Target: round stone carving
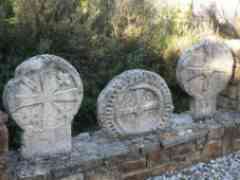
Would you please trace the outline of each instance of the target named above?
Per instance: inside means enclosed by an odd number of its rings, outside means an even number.
[[[165,128],[169,125],[169,119],[173,109],[171,94],[166,83],[160,76],[155,73],[147,71],[141,70],[131,70],[125,72],[114,78],[100,94],[98,100],[98,118],[100,126],[106,129],[112,134],[116,136],[135,134],[146,132],[158,129]]]
[[[83,86],[79,74],[74,67],[60,57],[49,55],[40,55],[29,59],[20,65],[18,67],[15,72],[15,77],[6,85],[3,97],[5,107],[16,122],[24,131],[22,152],[25,157],[37,155],[49,155],[61,152],[67,152],[71,150],[71,123],[75,114],[78,112],[83,96]]]
[[[230,50],[223,44],[206,40],[188,50],[181,56],[178,62],[177,69],[177,77],[178,81],[181,86],[189,95],[193,97],[191,104],[191,108],[192,114],[195,119],[211,118],[215,114],[216,110],[216,102],[217,96],[227,85],[232,76],[234,61]]]

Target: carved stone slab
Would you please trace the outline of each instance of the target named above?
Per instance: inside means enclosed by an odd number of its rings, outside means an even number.
[[[83,96],[83,86],[79,74],[74,67],[60,57],[49,55],[40,55],[29,59],[17,67],[14,79],[10,80],[8,84],[6,85],[3,97],[5,107],[16,122],[24,130],[22,151],[23,157],[31,157],[35,155],[49,155],[57,153],[63,153],[71,151],[71,123],[75,114],[78,112]]]
[[[143,70],[137,70],[133,70],[127,71],[114,78],[100,94],[98,100],[98,119],[100,126],[108,130],[112,135],[117,136],[122,136],[126,135],[142,133],[158,129],[165,128],[169,125],[169,119],[171,114],[173,110],[173,105],[172,101],[171,94],[167,85],[161,77],[155,73]]]
[[[232,76],[234,61],[230,50],[224,44],[216,42],[205,40],[189,49],[181,56],[178,62],[177,69],[177,77],[178,81],[181,86],[189,95],[193,97],[191,104],[191,109],[194,119],[198,119],[211,118],[215,114],[216,108],[216,100],[218,95],[227,85]]]

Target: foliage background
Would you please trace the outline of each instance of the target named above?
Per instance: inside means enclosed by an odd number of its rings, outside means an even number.
[[[220,35],[226,37],[239,37],[237,32],[229,35],[220,29],[227,30],[218,22],[214,13],[210,13],[210,19],[206,21],[196,18],[192,12],[191,6],[183,10],[177,7],[163,7],[160,14],[149,4],[142,0],[124,0],[120,1],[112,0],[0,0],[0,93],[2,93],[4,86],[13,75],[14,71],[18,64],[30,57],[40,54],[46,53],[58,55],[64,58],[74,65],[81,75],[84,85],[85,93],[83,103],[81,108],[73,123],[73,131],[75,135],[83,131],[94,130],[98,128],[96,121],[96,103],[98,95],[101,91],[114,76],[128,69],[140,68],[156,72],[162,76],[167,82],[172,92],[176,112],[182,111],[188,109],[188,97],[177,84],[175,76],[175,69],[177,60],[181,52],[186,48],[197,42],[203,37],[207,35]],[[11,119],[8,125],[10,131],[11,147],[15,148],[19,147],[21,135],[21,131]]]

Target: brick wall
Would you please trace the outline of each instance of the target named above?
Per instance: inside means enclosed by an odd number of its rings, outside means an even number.
[[[200,124],[192,123],[188,123],[184,125],[179,125],[173,128],[155,132],[139,136],[117,139],[112,138],[102,131],[98,131],[92,134],[86,133],[81,134],[73,139],[73,149],[72,153],[67,155],[61,154],[51,157],[40,157],[29,160],[24,159],[16,152],[12,152],[9,163],[9,173],[11,180],[143,180],[148,177],[158,175],[170,171],[183,168],[199,162],[204,162],[232,152],[240,150],[240,113],[218,113],[213,120]]]

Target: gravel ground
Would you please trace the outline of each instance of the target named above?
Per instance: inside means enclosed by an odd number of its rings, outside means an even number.
[[[233,154],[214,160],[212,160],[208,163],[200,163],[189,168],[187,168],[181,171],[173,173],[168,173],[161,176],[150,178],[147,180],[240,180],[240,152]]]

